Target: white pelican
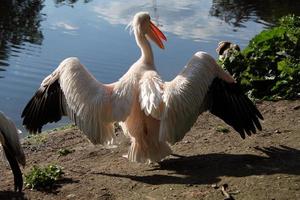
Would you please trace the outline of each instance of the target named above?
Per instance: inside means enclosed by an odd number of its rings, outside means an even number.
[[[151,47],[148,38],[153,41],[161,48],[165,48],[161,40],[166,40],[164,35],[151,21],[148,13],[140,12],[135,15],[131,24],[137,44],[141,50],[141,56],[118,81],[110,84],[99,83],[76,58],[66,58],[55,71],[43,80],[40,87],[29,102],[22,113],[23,123],[30,132],[40,132],[44,124],[60,120],[62,115],[68,115],[88,138],[93,143],[110,144],[114,138],[113,122],[120,122],[124,133],[131,138],[131,145],[128,155],[129,160],[138,162],[159,161],[172,153],[168,143],[173,144],[183,138],[193,125],[200,113],[207,110],[218,116],[240,133],[244,139],[245,131],[249,135],[256,132],[256,128],[261,129],[258,117],[262,118],[261,114],[247,97],[243,95],[232,77],[218,66],[214,59],[205,52],[197,52],[191,59],[180,74],[170,82],[164,82],[156,71]]]
[[[18,163],[22,165],[24,167],[26,162],[24,153],[22,148],[20,144],[18,131],[16,127],[13,122],[4,115],[4,113],[0,112],[0,141],[4,150],[5,155],[9,163],[12,170],[14,176],[14,180],[15,190],[20,192],[22,191],[23,183],[22,173],[19,167]]]

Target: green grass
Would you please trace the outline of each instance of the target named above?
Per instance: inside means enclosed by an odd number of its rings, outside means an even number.
[[[76,127],[76,125],[74,124],[69,124],[59,127],[46,131],[47,133],[57,131],[61,131],[69,129]]]
[[[48,140],[48,136],[49,137],[47,133],[40,133],[42,134],[38,134],[32,135],[34,134],[29,135],[25,138],[26,142],[27,142],[32,145],[39,145],[44,143]]]
[[[69,129],[76,127],[74,124],[68,124],[66,125],[49,130],[43,131],[42,133],[36,134],[29,134],[29,135],[25,137],[25,141],[32,145],[39,145],[44,143],[48,140],[49,136],[48,133],[54,132],[57,131],[61,131]]]

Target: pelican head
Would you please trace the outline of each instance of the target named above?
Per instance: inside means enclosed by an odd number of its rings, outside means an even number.
[[[137,36],[145,36],[150,39],[161,48],[164,49],[164,46],[162,40],[167,40],[165,36],[159,29],[151,20],[149,13],[145,12],[140,12],[136,14],[135,15],[132,22],[129,24],[134,32]]]

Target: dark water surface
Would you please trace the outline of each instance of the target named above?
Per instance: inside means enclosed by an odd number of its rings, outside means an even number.
[[[115,81],[122,76],[139,56],[139,50],[136,45],[133,36],[125,28],[136,12],[147,11],[151,14],[153,21],[158,24],[168,38],[165,51],[154,47],[155,58],[157,67],[163,78],[170,80],[179,72],[193,53],[199,50],[207,51],[216,58],[215,49],[219,41],[224,40],[232,41],[244,47],[252,37],[267,27],[273,25],[281,16],[292,13],[300,16],[300,2],[293,0],[198,0],[176,0],[160,1],[150,0],[146,1],[136,0],[127,1],[123,0],[45,0],[2,0],[0,6],[0,109],[16,122],[17,126],[23,130],[20,115],[25,105],[46,75],[52,72],[64,58],[72,56],[79,57],[82,63],[102,82],[107,83]],[[66,122],[64,119],[60,124],[49,125],[45,128],[54,127]]]

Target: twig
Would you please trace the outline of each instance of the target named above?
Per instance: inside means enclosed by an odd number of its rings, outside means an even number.
[[[234,198],[226,191],[228,188],[228,184],[223,184],[221,187],[222,194],[226,197],[224,200],[234,200]]]

